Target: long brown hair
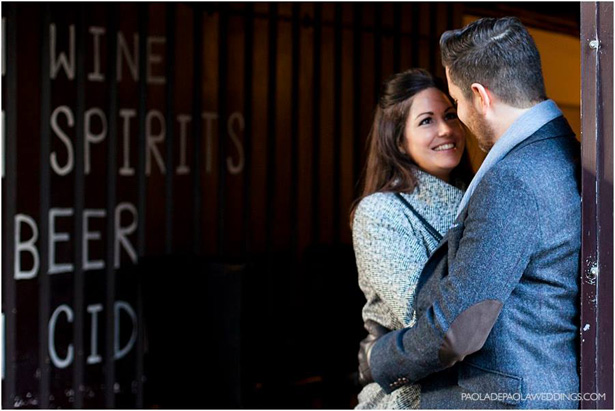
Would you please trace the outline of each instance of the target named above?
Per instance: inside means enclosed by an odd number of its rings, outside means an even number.
[[[435,78],[427,71],[423,69],[411,69],[394,75],[383,83],[367,143],[368,147],[367,162],[362,175],[363,183],[362,195],[352,203],[350,215],[351,228],[356,207],[363,198],[376,192],[400,192],[411,193],[417,185],[415,171],[418,166],[411,160],[409,156],[401,152],[400,148],[404,140],[404,131],[413,98],[418,93],[429,88],[435,88],[441,91],[451,100],[441,81]],[[451,182],[461,188],[469,183],[471,176],[471,169],[466,149],[460,163],[451,173]]]

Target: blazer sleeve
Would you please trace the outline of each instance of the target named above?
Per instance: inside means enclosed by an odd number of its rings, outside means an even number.
[[[475,192],[468,206],[462,235],[454,257],[449,251],[448,264],[437,267],[448,267],[448,275],[442,276],[433,296],[428,296],[433,303],[422,313],[413,327],[389,333],[378,340],[371,351],[370,366],[374,378],[388,394],[405,383],[415,382],[431,374],[452,366],[466,356],[481,349],[490,333],[504,304],[518,283],[531,258],[531,254],[536,251],[540,237],[540,225],[536,198],[530,187],[514,175],[514,170],[487,174]]]
[[[414,293],[420,272],[428,256],[428,251],[422,243],[422,238],[417,237],[406,216],[400,208],[393,205],[391,200],[383,193],[366,198],[360,203],[355,214],[353,226],[353,241],[359,276],[359,282],[362,288],[369,287],[370,291],[375,293],[390,310],[398,321],[405,326],[409,325],[412,319],[414,310]]]

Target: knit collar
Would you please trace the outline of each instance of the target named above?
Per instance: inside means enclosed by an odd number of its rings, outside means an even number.
[[[416,167],[414,171],[417,178],[417,185],[413,194],[417,199],[429,205],[433,205],[434,199],[438,199],[457,200],[455,201],[451,201],[451,206],[455,208],[457,203],[461,198],[463,194],[462,190]]]

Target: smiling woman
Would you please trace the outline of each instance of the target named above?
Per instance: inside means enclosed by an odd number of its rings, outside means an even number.
[[[363,308],[364,325],[369,334],[365,343],[389,330],[411,326],[414,320],[414,294],[419,275],[427,259],[453,222],[459,202],[470,177],[468,160],[465,154],[465,133],[457,117],[455,108],[438,81],[426,70],[412,69],[394,75],[383,84],[371,132],[363,195],[353,210],[353,242],[359,275],[359,284],[367,300]],[[378,408],[395,409],[418,408],[419,402],[418,385],[403,386],[391,394],[386,394],[376,383],[365,385],[359,396],[358,408]],[[371,377],[361,374],[360,379],[367,383]]]
[[[413,97],[413,101],[404,130],[405,137],[402,148],[421,169],[439,178],[444,181],[449,182],[450,173],[460,162],[465,146],[465,136],[458,119],[455,108],[443,92],[433,87],[424,90]]]

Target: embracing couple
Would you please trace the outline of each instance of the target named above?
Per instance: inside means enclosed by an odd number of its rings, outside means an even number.
[[[362,313],[369,336],[361,343],[359,359],[360,378],[365,385],[359,396],[358,408],[578,408],[578,330],[579,259],[581,235],[581,210],[578,171],[579,144],[557,105],[546,97],[539,53],[526,28],[515,18],[481,19],[462,29],[445,32],[440,41],[442,61],[446,71],[448,92],[427,72],[418,68],[394,75],[383,86],[371,133],[363,196],[354,205],[351,218],[360,286],[368,299]],[[465,149],[464,123],[476,137],[480,147],[488,153],[476,175],[472,177]]]

